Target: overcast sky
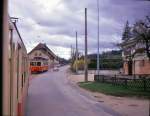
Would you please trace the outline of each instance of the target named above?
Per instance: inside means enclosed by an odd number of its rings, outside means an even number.
[[[10,0],[9,5],[9,14],[10,16],[19,18],[17,24],[21,35],[26,46],[28,52],[40,42],[48,44],[48,46],[55,54],[65,58],[70,58],[70,47],[72,44],[75,48],[75,32],[77,29],[78,33],[79,51],[83,53],[84,47],[84,12],[85,6],[87,9],[88,19],[88,53],[96,53],[97,49],[97,8],[96,6],[97,0]],[[130,24],[133,24],[136,20],[143,19],[146,15],[150,15],[150,3],[143,0],[99,0],[100,4],[99,3],[100,11],[100,50],[105,51],[113,49],[116,49],[115,44],[121,41],[121,37],[124,25],[127,20],[128,20]]]

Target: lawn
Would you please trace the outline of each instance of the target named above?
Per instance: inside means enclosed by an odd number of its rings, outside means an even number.
[[[111,84],[106,83],[92,82],[82,82],[78,83],[79,86],[85,89],[89,90],[93,92],[98,92],[110,95],[117,96],[133,96],[145,98],[150,98],[150,91],[143,91],[139,89],[132,89],[126,88],[122,86],[115,86]]]

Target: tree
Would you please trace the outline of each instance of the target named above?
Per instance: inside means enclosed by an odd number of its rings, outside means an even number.
[[[122,35],[122,40],[124,40],[124,41],[129,39],[131,36],[129,24],[129,22],[127,21]]]
[[[74,71],[76,68],[76,64],[78,66],[78,70],[84,70],[84,59],[79,59],[78,61],[74,61],[73,68]]]
[[[145,47],[145,50],[147,55],[150,61],[150,18],[147,16],[145,20],[140,20],[135,23],[133,27],[133,33],[136,38],[137,38],[137,42],[139,42],[139,41],[144,43]]]

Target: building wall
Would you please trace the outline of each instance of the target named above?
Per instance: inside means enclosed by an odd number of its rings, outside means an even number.
[[[49,57],[41,51],[40,50],[36,50],[34,51],[30,54],[29,55],[29,59],[33,59],[35,57],[42,57],[48,59],[49,59]]]
[[[124,62],[123,67],[123,71],[125,75],[128,75],[128,63],[126,62]]]
[[[150,61],[148,60],[137,60],[139,61],[135,61],[135,74],[150,74]]]
[[[132,74],[150,74],[150,62],[147,58],[146,60],[137,60],[133,61],[132,66]],[[128,66],[128,62],[124,62],[123,68],[124,70],[124,74],[127,75],[129,74]]]
[[[52,59],[50,59],[48,60],[49,64],[49,68],[53,68],[54,66],[54,60]]]

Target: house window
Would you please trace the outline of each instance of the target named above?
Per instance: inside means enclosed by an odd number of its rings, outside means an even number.
[[[40,54],[39,52],[39,56],[42,56],[41,52]]]
[[[35,56],[37,56],[37,52],[36,51]]]

